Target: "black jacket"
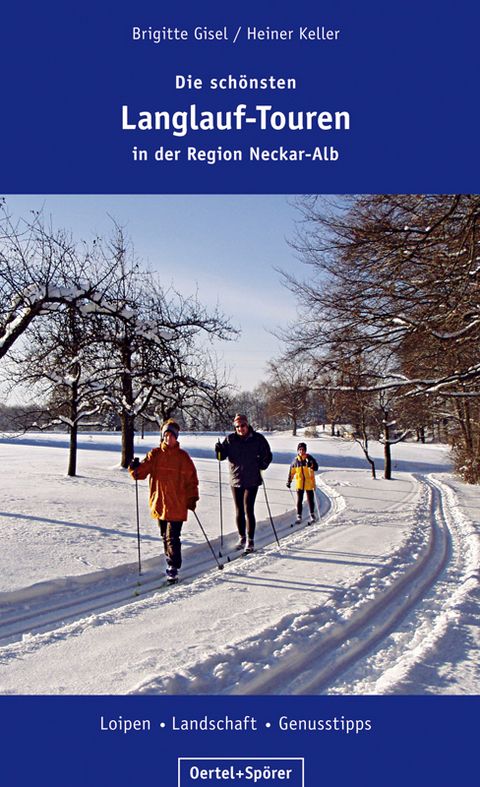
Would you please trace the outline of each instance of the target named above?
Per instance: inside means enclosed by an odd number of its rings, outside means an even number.
[[[250,428],[246,440],[236,433],[229,434],[223,442],[218,444],[217,459],[219,453],[221,461],[228,458],[230,474],[230,486],[237,487],[249,488],[262,485],[261,471],[266,469],[272,461],[272,454],[268,443],[264,436]]]

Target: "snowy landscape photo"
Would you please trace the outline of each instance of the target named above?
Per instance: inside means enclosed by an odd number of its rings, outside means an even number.
[[[191,514],[183,533],[184,565],[179,586],[159,589],[166,565],[157,526],[148,514],[146,483],[141,484],[141,576],[138,569],[134,484],[127,473],[118,469],[119,441],[116,435],[84,435],[80,442],[79,477],[68,480],[63,472],[67,450],[63,437],[29,435],[17,441],[2,439],[1,448],[9,474],[8,494],[3,504],[1,693],[7,694],[99,694],[398,693],[403,694],[478,693],[477,629],[479,548],[477,494],[451,476],[448,453],[442,446],[399,445],[396,450],[394,480],[372,479],[358,448],[347,440],[323,434],[307,442],[320,464],[317,497],[320,515],[318,523],[294,525],[295,509],[285,479],[296,442],[289,434],[269,435],[275,459],[265,478],[269,502],[280,543],[276,544],[264,498],[258,502],[258,552],[247,558],[228,556],[236,536],[227,479],[223,480],[225,519],[224,548],[220,546],[218,499],[218,463],[212,451],[216,435],[184,435],[181,442],[193,457],[199,471],[201,498],[197,511],[224,569],[220,572],[197,523]],[[148,435],[136,444],[139,455],[158,444],[157,435]]]
[[[12,198],[3,204],[2,269],[2,503],[0,694],[9,695],[478,695],[478,635],[480,548],[478,478],[478,366],[475,349],[478,326],[478,197],[377,196],[327,199],[270,197]],[[163,546],[156,520],[150,516],[147,481],[135,482],[128,470],[134,456],[142,459],[160,444],[162,422],[173,415],[180,423],[179,444],[196,464],[200,499],[182,529],[183,563],[176,586],[166,588]],[[255,551],[247,555],[235,549],[238,539],[227,462],[219,462],[215,446],[234,430],[234,416],[241,411],[268,441],[273,457],[257,490]],[[314,516],[298,515],[296,490],[289,473],[302,442],[316,461]],[[56,228],[48,213],[55,210],[69,231]]]

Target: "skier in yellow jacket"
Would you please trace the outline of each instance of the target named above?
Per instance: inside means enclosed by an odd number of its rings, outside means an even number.
[[[178,572],[182,563],[180,536],[183,522],[187,520],[188,510],[194,511],[199,498],[197,473],[195,466],[188,453],[180,448],[178,440],[179,426],[172,418],[163,424],[161,432],[161,446],[150,451],[141,463],[136,459],[129,465],[129,471],[134,478],[141,480],[150,476],[150,509],[152,518],[157,519],[162,537],[167,563],[167,581],[174,584],[178,579]]]
[[[303,498],[306,491],[310,514],[310,522],[316,521],[315,510],[314,491],[316,487],[315,480],[315,473],[318,469],[318,464],[314,457],[307,453],[307,447],[304,442],[300,442],[297,447],[298,455],[292,463],[290,467],[287,482],[287,486],[289,489],[294,478],[297,492],[297,523],[302,522]]]

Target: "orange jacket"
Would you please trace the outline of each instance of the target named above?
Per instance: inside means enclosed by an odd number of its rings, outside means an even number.
[[[186,521],[188,514],[188,504],[194,503],[199,499],[197,474],[195,466],[187,452],[181,449],[178,443],[172,447],[168,447],[163,441],[161,446],[152,450],[139,465],[137,469],[130,469],[131,476],[135,478],[135,471],[139,480],[149,477],[150,493],[150,511],[153,518],[171,521]]]

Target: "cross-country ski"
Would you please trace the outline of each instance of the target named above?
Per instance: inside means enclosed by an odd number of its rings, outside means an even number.
[[[137,586],[134,591],[134,596],[139,597],[145,594],[150,593],[169,588],[173,587],[178,584],[179,580],[178,578],[171,580],[165,580],[143,584],[139,582]]]

